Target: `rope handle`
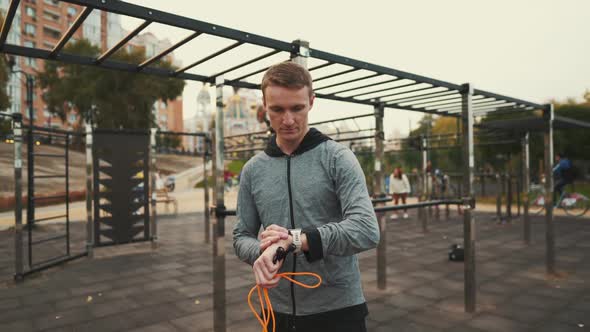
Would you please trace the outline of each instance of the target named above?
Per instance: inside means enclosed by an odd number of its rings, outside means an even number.
[[[262,327],[262,332],[268,332],[268,325],[272,320],[272,332],[275,332],[275,317],[274,313],[268,292],[268,288],[264,288],[256,284],[250,291],[248,295],[248,304],[251,310],[261,325]],[[322,279],[320,275],[310,272],[283,272],[276,275],[291,282],[299,286],[309,289],[313,289],[318,287],[322,284]],[[290,276],[307,276],[314,277],[319,281],[315,284],[311,285],[305,284],[294,279]],[[261,309],[262,317],[258,314],[253,305],[251,297],[255,290],[257,291]]]

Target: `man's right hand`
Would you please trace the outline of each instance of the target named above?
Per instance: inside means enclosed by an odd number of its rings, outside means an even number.
[[[273,288],[277,286],[281,278],[276,276],[283,263],[283,260],[273,263],[273,258],[274,258],[278,247],[288,248],[290,242],[288,238],[287,240],[281,240],[273,244],[266,248],[253,265],[253,270],[256,280],[257,285],[267,288]]]

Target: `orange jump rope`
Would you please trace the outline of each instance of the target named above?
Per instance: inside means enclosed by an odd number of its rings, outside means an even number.
[[[272,332],[275,332],[275,317],[271,302],[268,293],[268,289],[255,284],[250,291],[248,295],[248,305],[261,325],[262,327],[262,332],[268,332],[268,325],[272,320]],[[317,274],[309,272],[283,272],[276,275],[304,288],[312,289],[320,286],[322,282],[322,278]],[[291,276],[309,276],[317,278],[318,282],[313,285],[308,285],[300,282],[290,277]],[[251,297],[255,290],[257,290],[258,296],[260,302],[262,317],[258,314],[253,305]]]

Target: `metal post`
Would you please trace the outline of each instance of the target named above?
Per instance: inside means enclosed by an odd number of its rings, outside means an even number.
[[[216,103],[215,140],[215,164],[216,210],[217,208],[216,218],[213,222],[213,296],[214,318],[214,332],[226,332],[226,304],[225,285],[226,281],[225,270],[225,215],[219,211],[225,211],[224,198],[224,127],[223,94],[224,78],[220,76],[215,79],[216,87]]]
[[[158,244],[157,229],[157,217],[156,176],[157,172],[156,165],[156,140],[157,128],[151,128],[150,133],[150,167],[151,179],[149,193],[149,197],[151,197],[151,201],[150,228],[150,240],[152,244],[152,249],[156,249]]]
[[[209,159],[210,147],[210,140],[209,136],[204,138],[205,145],[203,159],[203,167],[204,189],[204,214],[205,218],[204,227],[204,235],[205,243],[210,243],[210,213],[209,208],[210,204],[209,189],[208,179],[207,164]]]
[[[92,128],[90,124],[86,123],[85,127],[86,137],[85,141],[86,155],[86,228],[87,237],[86,242],[86,248],[89,258],[93,258],[94,237],[93,230],[94,232],[93,221],[93,203],[92,205],[93,197],[93,160],[92,149],[93,143]]]
[[[429,193],[428,180],[429,175],[427,172],[427,144],[426,137],[422,135],[421,140],[422,162],[422,180],[423,184],[422,188],[423,188],[421,197],[420,201],[427,201],[429,197]],[[423,234],[428,232],[428,212],[426,208],[422,207],[419,210],[419,216],[421,221]]]
[[[23,245],[22,222],[22,139],[22,115],[16,112],[13,116],[13,128],[14,150],[14,165],[15,187],[15,206],[14,210],[15,218],[15,229],[14,238],[15,248],[15,275],[14,277],[16,281],[22,281],[24,276],[23,273]]]
[[[522,140],[522,156],[523,174],[524,172],[523,181],[523,186],[522,190],[523,198],[523,234],[524,242],[529,246],[531,242],[531,228],[529,212],[529,208],[530,174],[530,168],[529,139],[529,133],[527,132],[524,136]]]
[[[474,203],[473,181],[474,161],[473,128],[474,121],[472,104],[473,86],[470,84],[464,84],[461,91],[462,97],[462,118],[463,152],[463,163],[464,167],[463,176],[464,182],[465,202]],[[464,204],[464,209],[463,213],[464,221],[464,250],[465,254],[464,263],[464,270],[465,308],[466,312],[474,312],[476,308],[476,275],[475,256],[476,252],[475,241],[475,233],[476,235],[475,222],[472,213],[474,206],[471,204]]]
[[[374,165],[373,188],[374,198],[381,198],[383,191],[383,178],[382,163],[384,147],[383,141],[384,141],[383,123],[384,113],[384,105],[381,103],[374,106],[376,135],[375,136],[375,156]],[[380,241],[377,247],[377,284],[379,289],[386,289],[387,280],[386,272],[387,268],[386,249],[386,225],[387,213],[380,213],[378,217],[379,221],[380,235]]]
[[[555,274],[555,247],[554,236],[553,213],[553,193],[554,189],[553,186],[552,165],[554,156],[553,137],[553,131],[554,109],[552,104],[548,104],[543,110],[543,118],[545,119],[547,126],[544,135],[544,148],[545,190],[545,203],[546,241],[546,269],[548,274]]]
[[[503,187],[502,174],[500,173],[496,173],[496,189],[497,193],[496,198],[496,220],[497,222],[501,222],[502,218],[501,207],[503,191],[502,189]]]
[[[507,172],[506,177],[507,182],[506,211],[507,215],[506,217],[506,221],[507,223],[511,223],[512,219],[512,198],[513,200],[512,193],[512,174]]]
[[[70,254],[70,222],[69,203],[70,199],[69,188],[69,154],[70,134],[66,132],[65,141],[65,181],[66,191],[65,195],[66,199],[65,203],[66,207],[66,250],[68,257]]]
[[[32,267],[32,230],[35,217],[34,208],[34,170],[34,140],[33,129],[34,121],[33,98],[33,81],[32,77],[25,73],[26,79],[26,94],[29,118],[29,129],[27,137],[27,176],[28,180],[27,185],[27,219],[28,241],[29,246],[28,255],[29,267]]]

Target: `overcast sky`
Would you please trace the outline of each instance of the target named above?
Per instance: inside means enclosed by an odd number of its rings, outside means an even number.
[[[428,1],[375,0],[353,1],[308,0],[290,1],[235,1],[135,0],[129,2],[288,42],[299,38],[308,40],[313,48],[405,71],[459,84],[469,82],[476,88],[544,104],[551,99],[580,98],[586,89],[590,89],[590,0],[508,0],[480,1],[476,0]],[[318,101],[310,115],[310,121],[317,121],[373,111],[369,107],[328,101]],[[188,44],[174,53],[186,65],[228,44],[218,40],[201,40],[199,45]],[[406,134],[410,121],[415,125],[421,114],[395,110],[387,110],[384,129],[388,134],[395,128]],[[184,116],[188,118],[194,111],[196,94],[200,88],[200,83],[189,83],[184,92]],[[160,38],[169,38],[173,42],[180,40],[189,33],[152,24],[148,29]],[[137,26],[137,21],[124,20],[124,28],[131,29]],[[358,120],[362,127],[371,127],[371,122]]]

